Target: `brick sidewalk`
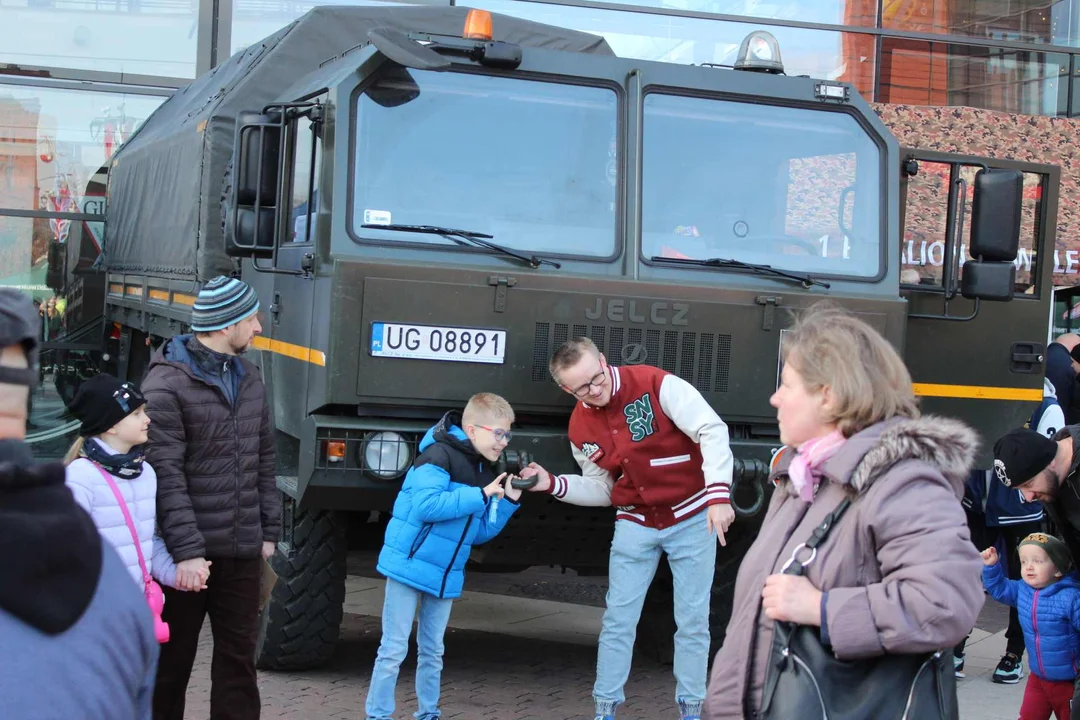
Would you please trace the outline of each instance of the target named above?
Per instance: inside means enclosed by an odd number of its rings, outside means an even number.
[[[485,632],[449,628],[447,632],[441,703],[444,718],[463,720],[583,720],[592,718],[591,688],[595,669],[595,648],[511,637]],[[259,683],[262,696],[264,720],[325,720],[331,718],[364,719],[364,699],[380,635],[378,617],[348,614],[333,661],[320,670],[303,673],[260,672]],[[627,687],[628,702],[620,708],[619,720],[660,720],[678,717],[674,705],[674,680],[669,667],[637,657]],[[211,648],[207,622],[189,689],[186,720],[206,720],[209,715],[210,664]],[[405,720],[417,710],[412,682],[415,670],[415,644],[401,670],[396,717]]]

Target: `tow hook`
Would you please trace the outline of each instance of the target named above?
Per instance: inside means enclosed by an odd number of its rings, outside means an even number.
[[[744,460],[736,458],[734,462],[732,482],[730,491],[731,505],[737,517],[744,518],[752,517],[760,513],[765,503],[765,485],[769,472],[768,465],[762,461],[755,459]],[[750,483],[754,489],[755,497],[751,505],[744,508],[735,501],[739,485],[744,482]]]

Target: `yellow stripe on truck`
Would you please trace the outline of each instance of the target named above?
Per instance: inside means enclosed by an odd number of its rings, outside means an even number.
[[[913,383],[912,387],[916,396],[927,397],[1041,402],[1043,398],[1043,388],[1036,389],[923,383]],[[257,336],[252,343],[255,348],[325,367],[325,352],[277,340]]]
[[[257,336],[252,343],[255,348],[318,365],[325,368],[325,355],[322,351],[316,350],[293,344]]]
[[[1041,402],[1043,398],[1043,388],[1016,388],[919,383],[913,383],[913,389],[916,396],[927,397],[1022,401]]]

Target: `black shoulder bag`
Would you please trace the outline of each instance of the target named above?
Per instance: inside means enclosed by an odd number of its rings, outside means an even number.
[[[898,654],[848,661],[840,661],[820,642],[820,628],[776,621],[764,687],[760,717],[764,720],[819,718],[826,720],[957,720],[959,716],[951,649],[924,654]],[[818,548],[851,504],[846,498],[815,530],[807,541],[796,548],[782,570],[784,574],[801,575],[816,557]],[[797,558],[807,549],[810,555],[804,561]]]

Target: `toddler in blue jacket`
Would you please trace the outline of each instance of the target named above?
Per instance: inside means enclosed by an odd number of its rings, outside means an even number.
[[[419,709],[415,716],[419,720],[438,718],[444,635],[454,599],[461,596],[465,565],[473,545],[486,542],[499,534],[515,511],[522,491],[512,487],[506,472],[495,478],[492,468],[511,439],[514,414],[508,402],[497,394],[481,393],[471,397],[462,414],[452,410],[427,432],[419,446],[420,454],[407,474],[394,506],[376,569],[387,577],[382,623],[382,636],[366,700],[367,720],[391,720],[395,707],[395,690],[400,665],[406,655],[411,631],[418,609],[416,691]]]
[[[983,580],[988,593],[997,601],[1017,608],[1029,655],[1030,671],[1020,711],[1020,720],[1048,720],[1052,713],[1060,720],[1068,720],[1080,646],[1080,579],[1070,569],[1072,564],[1069,550],[1063,541],[1051,535],[1039,532],[1026,536],[1019,545],[1022,580],[1009,580],[998,562],[998,553],[992,546],[982,553],[984,563]]]

